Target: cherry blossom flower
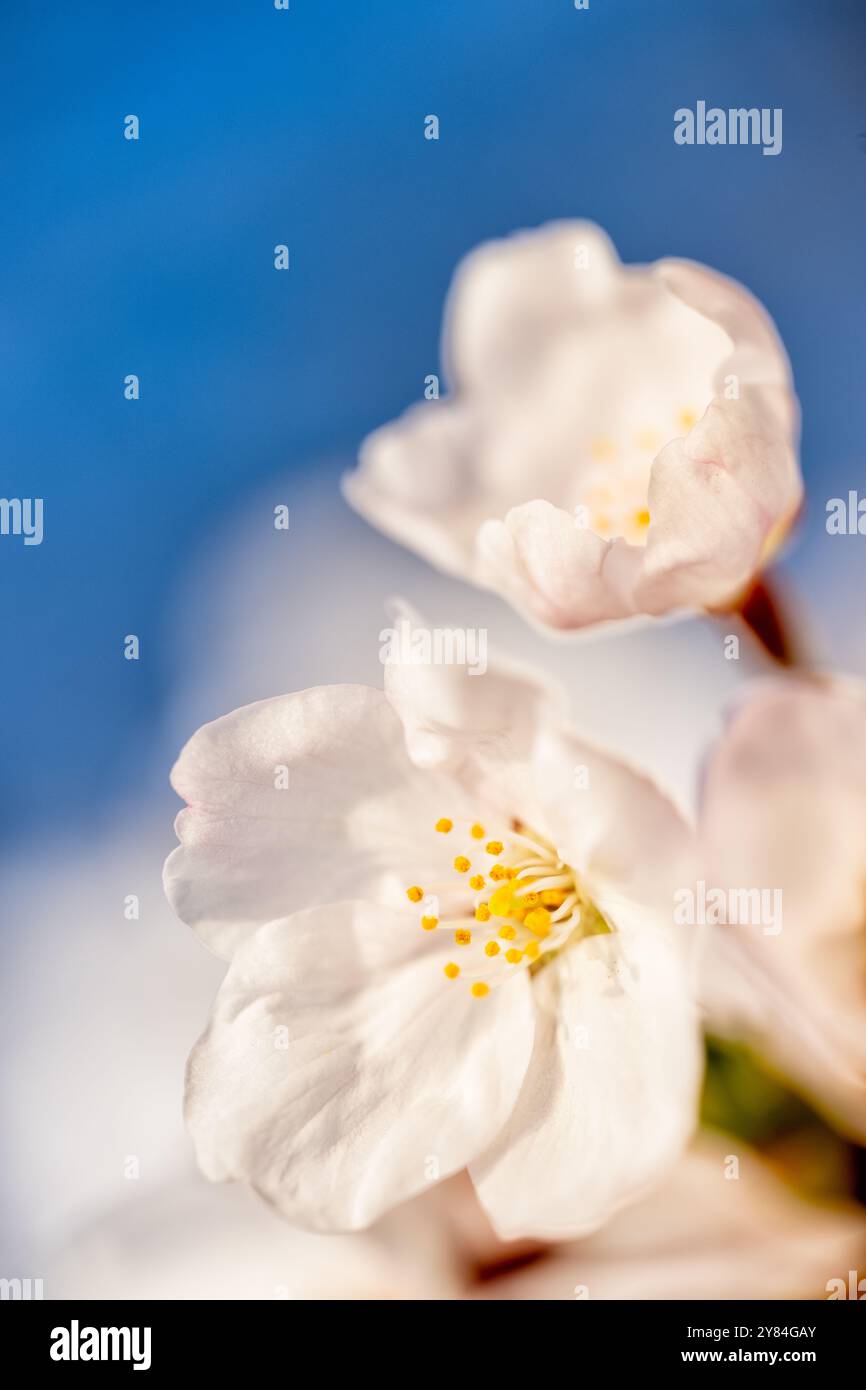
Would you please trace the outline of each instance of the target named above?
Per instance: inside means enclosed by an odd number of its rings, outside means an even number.
[[[714,1029],[748,1039],[852,1134],[866,1136],[866,691],[855,682],[793,679],[765,683],[739,704],[708,765],[704,783],[701,836],[708,884],[741,892],[778,891],[782,907],[781,931],[766,932],[760,923],[713,925],[708,932],[703,988]]]
[[[552,629],[575,629],[607,620],[733,606],[778,548],[801,506],[802,486],[797,457],[798,411],[786,355],[767,313],[742,286],[692,261],[665,259],[648,266],[623,266],[606,235],[592,223],[558,222],[477,248],[460,267],[451,291],[444,329],[444,356],[454,393],[420,404],[364,441],[359,468],[344,481],[347,499],[372,523],[440,568],[499,592],[536,623]]]
[[[558,700],[531,676],[497,666],[474,678],[464,667],[400,664],[385,667],[385,692],[357,685],[313,689],[250,705],[200,729],[181,754],[172,781],[189,806],[177,818],[180,845],[166,864],[166,890],[179,915],[231,962],[207,1031],[192,1053],[186,1109],[200,1165],[211,1179],[245,1179],[293,1221],[318,1229],[358,1229],[431,1183],[467,1167],[500,1236],[561,1238],[592,1229],[645,1188],[679,1153],[693,1128],[702,1063],[699,1030],[689,987],[688,950],[671,917],[671,883],[681,881],[690,838],[676,811],[649,781],[584,743],[563,723]]]

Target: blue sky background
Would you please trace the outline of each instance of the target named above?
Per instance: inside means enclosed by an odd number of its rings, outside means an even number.
[[[813,503],[788,569],[842,636],[864,593],[866,541],[825,536],[824,500],[866,482],[866,417],[863,229],[866,225],[866,11],[861,0],[630,0],[593,0],[583,13],[568,0],[293,0],[286,14],[266,0],[7,6],[0,17],[0,144],[4,189],[0,247],[1,495],[45,497],[45,538],[41,548],[0,537],[0,608],[4,715],[0,729],[0,828],[10,835],[74,823],[142,775],[149,746],[178,680],[171,628],[176,597],[198,554],[255,491],[295,470],[300,487],[316,457],[335,478],[366,432],[416,400],[437,363],[442,301],[457,260],[478,241],[550,219],[580,214],[602,223],[626,260],[692,256],[743,280],[771,309],[792,357],[804,412],[804,468]],[[784,108],[784,152],[775,159],[754,148],[680,148],[673,143],[673,110],[696,103]],[[326,584],[334,558],[325,532],[308,584]],[[423,140],[423,117],[434,111],[442,123],[439,143]],[[122,660],[125,633],[140,634],[142,660]],[[273,271],[273,246],[290,245],[291,272]],[[124,401],[123,377],[140,374],[141,401]],[[137,144],[122,138],[126,113],[142,120]]]

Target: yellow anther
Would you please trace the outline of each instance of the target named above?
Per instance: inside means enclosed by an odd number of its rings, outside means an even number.
[[[520,895],[520,903],[523,908],[534,908],[540,903],[540,894],[534,891],[530,891]]]
[[[481,998],[485,996],[489,993],[489,987],[485,982],[479,981],[472,984],[471,991],[474,998]]]
[[[501,939],[508,940],[515,940],[517,933],[516,928],[509,924],[505,924],[499,930],[498,934]]]
[[[519,963],[522,959],[523,953],[519,950],[515,948],[511,948],[505,952],[505,957],[508,962],[514,964]]]
[[[479,840],[483,838],[485,833],[483,826],[477,823],[476,823],[471,826],[470,833],[472,837]]]
[[[453,827],[453,822],[448,818],[443,817],[438,820],[435,826],[436,831],[443,833],[447,833],[451,831]]]
[[[522,908],[518,908],[514,907],[509,915],[512,920],[522,924],[526,915],[526,910]]]
[[[485,881],[482,875],[476,874],[471,877],[469,881],[470,887],[475,890],[479,890],[483,889],[485,885]]]
[[[511,914],[513,896],[511,887],[507,884],[493,892],[488,904],[491,912],[494,916],[510,916]]]
[[[485,947],[485,954],[490,957],[496,956],[500,951],[500,947],[496,941],[489,941]]]
[[[455,943],[462,946],[470,944],[471,940],[471,931],[464,928],[458,928],[454,934]]]
[[[691,409],[685,408],[679,412],[677,419],[680,427],[687,431],[691,429],[696,422],[698,417]]]
[[[537,907],[527,914],[525,918],[525,925],[538,937],[542,938],[547,936],[551,929],[550,913],[543,907]]]
[[[421,926],[426,931],[430,931],[436,928],[438,924],[438,918],[434,916],[423,916],[421,919]]]
[[[495,881],[500,881],[506,879],[508,876],[506,869],[500,864],[495,864],[489,872],[490,878]]]
[[[503,843],[500,841],[492,840],[487,843],[486,848],[487,853],[495,856],[501,853],[503,848]]]
[[[635,525],[641,528],[647,528],[650,524],[650,512],[646,509],[641,509],[635,513],[633,518]]]
[[[506,879],[510,880],[514,879],[518,875],[518,870],[510,867],[505,870]]]
[[[452,962],[445,965],[444,970],[445,975],[450,979],[456,979],[460,972],[460,967]]]
[[[424,893],[422,888],[418,886],[413,886],[407,889],[407,896],[410,901],[414,903],[420,902],[424,896]]]
[[[555,908],[560,906],[565,902],[566,894],[560,890],[543,890],[540,895],[542,905]]]
[[[475,919],[481,922],[489,921],[491,914],[489,908],[486,904],[482,903],[477,906],[475,910]]]
[[[593,459],[597,461],[606,461],[612,459],[616,453],[616,447],[612,440],[607,437],[598,437],[592,441],[590,448],[590,452]]]
[[[538,941],[533,940],[526,945],[524,952],[525,956],[531,961],[535,961],[540,954],[541,948]]]
[[[460,855],[453,860],[453,866],[458,872],[463,873],[467,872],[471,866],[469,859],[464,856]]]

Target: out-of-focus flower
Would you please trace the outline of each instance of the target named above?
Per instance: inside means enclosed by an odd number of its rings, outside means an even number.
[[[803,489],[797,459],[798,411],[786,355],[766,312],[742,286],[697,263],[666,259],[649,266],[622,266],[604,232],[588,222],[562,222],[481,247],[466,259],[452,288],[444,333],[444,354],[455,391],[448,399],[425,402],[366,439],[358,470],[345,480],[347,498],[367,519],[438,566],[500,592],[533,620],[550,628],[573,629],[606,620],[733,604],[776,550],[799,509]]]
[[[169,1182],[134,1203],[111,1210],[87,1226],[47,1268],[44,1294],[51,1299],[208,1300],[398,1300],[439,1299],[458,1296],[462,1289],[459,1253],[446,1230],[422,1204],[410,1204],[388,1217],[369,1233],[338,1236],[304,1232],[277,1218],[244,1189],[219,1190],[194,1175]]]
[[[862,1267],[866,1241],[866,1214],[852,1204],[818,1205],[795,1196],[756,1155],[736,1139],[707,1134],[678,1162],[655,1191],[640,1203],[617,1215],[602,1231],[579,1243],[560,1246],[519,1271],[495,1277],[483,1284],[479,1296],[496,1300],[741,1299],[827,1298],[828,1281]]]
[[[713,1029],[729,1036],[744,1037],[855,1135],[866,1136],[866,691],[841,681],[793,679],[765,684],[739,706],[709,762],[704,784],[701,833],[707,887],[758,904],[758,893],[778,895],[780,931],[737,910],[738,922],[709,926],[703,985]]]
[[[212,1179],[245,1178],[291,1219],[323,1229],[364,1227],[386,1209],[466,1166],[500,1234],[561,1238],[593,1228],[645,1188],[678,1153],[693,1127],[701,1066],[699,1035],[670,904],[689,838],[677,814],[651,783],[576,739],[541,686],[515,670],[493,669],[474,677],[465,666],[407,661],[386,665],[386,693],[358,685],[314,689],[249,706],[200,729],[183,751],[172,778],[188,805],[176,822],[181,845],[166,863],[166,888],[178,913],[231,962],[207,1032],[190,1058],[187,1111],[201,1166]]]

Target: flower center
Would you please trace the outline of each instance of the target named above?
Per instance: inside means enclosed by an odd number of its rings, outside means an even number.
[[[686,434],[696,422],[699,413],[685,406],[661,428],[645,425],[634,431],[622,431],[616,436],[597,436],[585,447],[580,494],[581,521],[604,540],[622,537],[632,545],[645,546],[651,519],[647,499],[651,467],[655,457],[663,445],[678,434]]]
[[[446,978],[469,980],[472,996],[482,998],[516,968],[538,971],[567,946],[588,936],[611,931],[610,925],[587,896],[574,869],[562,860],[554,844],[518,820],[512,820],[508,830],[492,836],[477,822],[455,835],[454,880],[422,888],[419,884],[406,889],[409,900],[419,908],[421,929],[451,932],[457,958],[444,966]],[[444,817],[435,824],[436,832],[450,835],[455,829],[453,820]]]

